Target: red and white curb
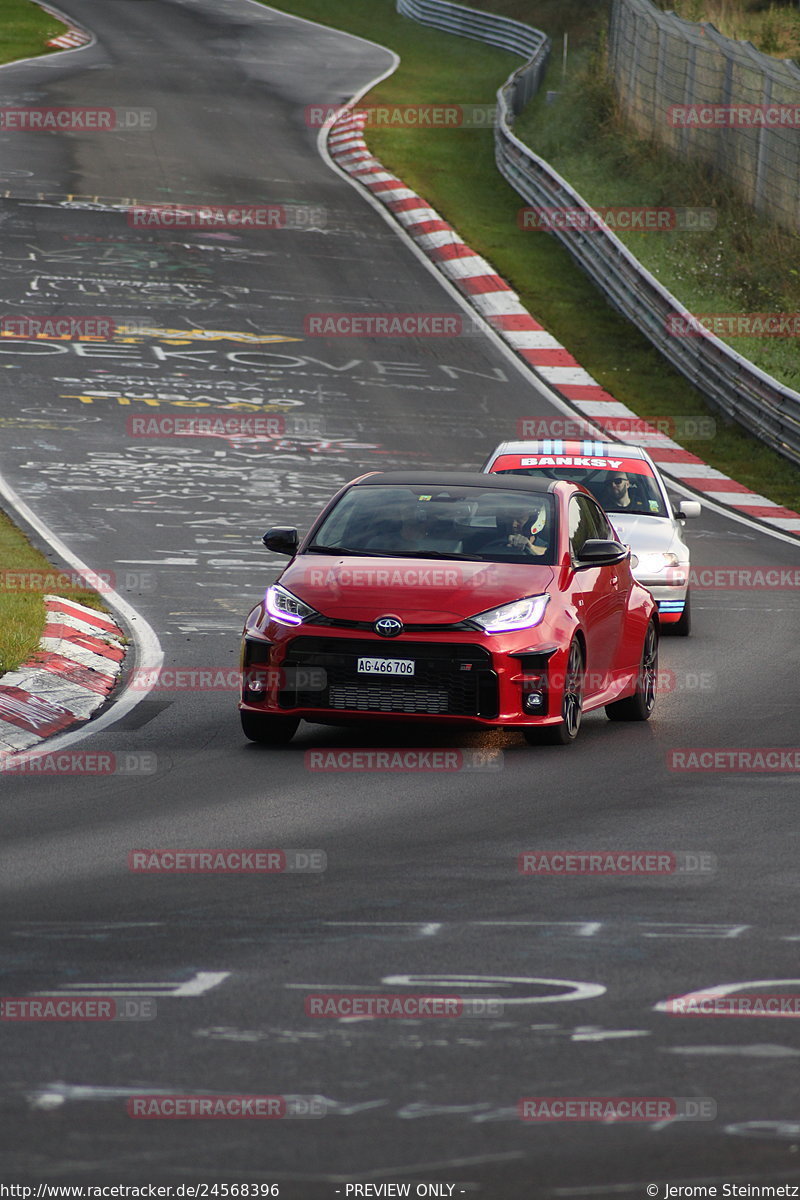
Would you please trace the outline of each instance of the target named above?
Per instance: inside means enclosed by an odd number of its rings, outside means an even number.
[[[108,615],[70,600],[49,595],[44,597],[47,613],[39,650],[31,661],[0,677],[0,758],[36,746],[44,739],[86,720],[102,705],[116,683],[125,653],[122,631]]]
[[[424,253],[537,375],[591,422],[608,433],[609,440],[616,440],[613,422],[623,418],[638,420],[636,413],[605,391],[565,348],[530,315],[508,284],[496,273],[489,262],[474,252],[461,238],[455,229],[400,179],[393,175],[368,149],[362,132],[368,115],[349,109],[328,130],[328,150],[335,164],[361,184],[390,211]],[[664,473],[706,497],[786,533],[800,535],[800,515],[758,494],[710,466],[652,426],[634,439],[646,448]]]
[[[48,46],[64,49],[69,49],[78,47],[87,44],[91,40],[89,35],[77,29],[70,29],[67,33],[58,36],[48,41]]]
[[[92,40],[92,35],[85,31],[68,23],[72,20],[64,14],[39,2],[39,7],[56,19],[68,24],[68,28],[66,32],[48,41],[46,45],[60,49],[72,49],[89,44]]]

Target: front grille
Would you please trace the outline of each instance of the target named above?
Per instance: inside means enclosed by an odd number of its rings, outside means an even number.
[[[467,619],[452,623],[404,623],[404,629],[406,633],[423,633],[476,631],[480,628],[471,621]],[[365,621],[347,620],[318,615],[314,619],[315,625],[370,633],[374,632],[374,620]]]
[[[407,685],[400,687],[365,682],[329,687],[329,703],[332,708],[389,713],[447,713],[449,700],[448,691],[433,691]]]
[[[496,717],[498,712],[498,687],[489,652],[480,646],[330,638],[297,637],[290,646],[283,667],[323,668],[327,684],[324,690],[308,691],[287,688],[279,693],[279,705],[285,708],[303,707],[364,712]],[[415,676],[371,676],[357,672],[358,657],[411,658],[415,663]]]

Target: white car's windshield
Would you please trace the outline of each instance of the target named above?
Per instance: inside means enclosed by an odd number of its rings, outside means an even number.
[[[491,473],[576,482],[588,489],[607,513],[627,513],[663,517],[668,516],[659,487],[647,463],[640,459],[622,460],[620,467],[615,469],[597,469],[585,467],[537,466],[505,467]]]

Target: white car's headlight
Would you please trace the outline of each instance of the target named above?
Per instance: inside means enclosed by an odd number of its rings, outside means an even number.
[[[488,633],[498,633],[534,627],[541,622],[550,596],[546,594],[525,598],[478,614],[470,619]]]
[[[638,554],[637,558],[636,569],[639,573],[648,575],[660,572],[680,565],[680,561],[674,552],[652,552]]]
[[[274,584],[267,589],[265,595],[265,604],[268,612],[275,620],[288,625],[298,625],[312,617],[318,615],[316,611],[285,588],[278,584]]]

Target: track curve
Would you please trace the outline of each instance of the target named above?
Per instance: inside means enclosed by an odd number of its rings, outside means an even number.
[[[797,587],[697,590],[693,639],[664,641],[662,665],[674,676],[650,726],[628,729],[591,714],[573,749],[531,752],[518,737],[304,729],[286,751],[271,753],[243,743],[230,690],[153,692],[121,720],[83,743],[115,754],[150,754],[150,774],[2,778],[2,959],[5,996],[121,983],[157,994],[158,1018],[146,1023],[4,1025],[6,1170],[27,1182],[279,1182],[284,1196],[333,1196],[342,1182],[430,1180],[488,1196],[640,1194],[646,1181],[791,1181],[798,1176],[786,1127],[797,1023],[748,1019],[681,1021],[654,1008],[668,997],[736,981],[784,979],[796,991],[796,772],[672,772],[666,758],[676,747],[793,747],[798,694]],[[6,312],[106,317],[139,330],[109,343],[0,343],[0,471],[38,517],[95,570],[115,571],[119,590],[158,633],[169,669],[235,668],[242,615],[280,566],[258,544],[263,527],[283,519],[304,526],[338,483],[378,464],[474,466],[522,417],[555,415],[549,401],[489,338],[324,341],[307,335],[305,317],[320,310],[453,312],[453,299],[355,191],[320,159],[304,107],[340,103],[392,64],[387,50],[240,0],[60,0],[62,9],[98,36],[85,51],[0,72],[0,104],[147,107],[158,114],[155,130],[90,136],[2,135],[0,277]],[[324,1095],[333,1103],[322,1121],[134,1123],[125,1113],[126,1095],[154,1090]],[[440,1021],[309,1021],[302,999],[311,990],[398,990],[462,988],[508,1002],[496,1017]],[[713,1097],[716,1121],[537,1125],[518,1121],[517,1100],[529,1094]],[[138,875],[127,870],[131,850],[149,846],[323,849],[325,873],[266,876]],[[717,869],[698,876],[528,878],[516,871],[520,852],[544,850],[706,851]],[[295,214],[293,228],[224,236],[131,228],[120,205],[128,201],[283,205]],[[502,750],[502,769],[470,774],[314,772],[306,768],[307,749],[451,747]],[[696,567],[796,575],[799,548],[709,511],[689,530]],[[130,416],[189,413],[281,415],[295,431],[269,443],[130,437]]]

